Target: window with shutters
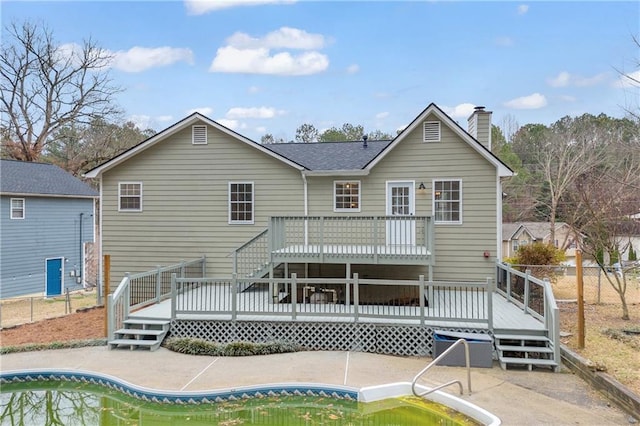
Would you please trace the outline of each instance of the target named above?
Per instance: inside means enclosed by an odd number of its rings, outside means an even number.
[[[207,144],[207,126],[205,125],[196,125],[192,126],[192,144]]]
[[[423,142],[440,142],[441,138],[441,123],[438,121],[427,121],[423,123]]]
[[[119,182],[119,212],[138,212],[142,211],[142,183],[138,182]]]
[[[254,201],[253,182],[229,182],[229,224],[254,224]]]

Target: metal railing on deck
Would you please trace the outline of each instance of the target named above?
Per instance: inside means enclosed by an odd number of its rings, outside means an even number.
[[[190,261],[183,261],[178,264],[158,268],[154,270],[135,274],[126,273],[113,294],[107,296],[108,339],[113,339],[115,331],[123,327],[123,323],[128,317],[131,311],[139,308],[165,300],[171,296],[172,276],[177,274],[181,277],[202,277],[206,275],[206,256]]]
[[[485,324],[488,328],[492,327],[492,314],[491,279],[484,283],[428,282],[421,275],[418,280],[384,280],[362,279],[356,274],[351,278],[297,278],[295,273],[289,278],[259,279],[234,278],[205,278],[195,279],[174,277],[172,281],[172,318],[183,314],[210,316],[234,320],[240,317],[283,317],[291,320],[329,317],[357,322],[363,319],[383,319],[387,318],[409,320],[423,324],[427,321],[452,321]]]
[[[497,283],[496,290],[509,301],[520,307],[523,311],[544,323],[548,333],[548,338],[553,345],[555,360],[560,360],[560,348],[559,309],[555,299],[550,281],[546,279],[542,280],[532,276],[528,270],[524,272],[516,270],[508,264],[497,263]]]

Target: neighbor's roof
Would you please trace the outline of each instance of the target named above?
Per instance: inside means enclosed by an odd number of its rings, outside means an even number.
[[[546,236],[550,234],[550,222],[518,222],[514,223],[503,223],[502,228],[502,239],[505,241],[515,238],[521,228],[527,231],[531,236],[537,240],[543,240]],[[556,230],[568,225],[564,222],[556,222],[555,225]]]
[[[99,196],[98,192],[82,181],[57,166],[50,164],[9,160],[0,160],[0,193],[10,195],[35,195],[58,196],[86,198],[93,198]]]
[[[385,148],[392,142],[390,141],[368,141],[366,148],[361,140],[354,142],[327,142],[305,143],[286,143],[263,145],[267,148],[303,166],[307,169],[313,171],[358,170],[362,169]]]

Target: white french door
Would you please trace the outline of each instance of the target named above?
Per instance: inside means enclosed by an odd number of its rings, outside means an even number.
[[[416,239],[415,235],[416,231],[415,222],[411,217],[415,215],[415,182],[409,181],[405,182],[387,182],[387,201],[386,212],[387,216],[391,216],[398,217],[386,220],[386,242],[388,246],[414,246]]]

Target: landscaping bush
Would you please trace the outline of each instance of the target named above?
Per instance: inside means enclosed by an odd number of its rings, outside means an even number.
[[[530,269],[533,276],[542,279],[546,278],[554,282],[557,277],[553,268],[548,267],[558,265],[565,260],[565,255],[564,251],[557,248],[550,244],[546,244],[541,242],[536,242],[531,244],[520,246],[516,253],[513,257],[506,259],[507,262],[516,265],[524,265],[516,267],[524,272],[525,269]],[[537,264],[541,267],[536,268]]]
[[[240,342],[233,342],[226,345],[195,338],[184,338],[170,337],[164,341],[163,346],[170,350],[184,354],[195,355],[222,356],[243,356],[264,355],[282,353],[295,352],[300,349],[294,344],[283,342],[270,342],[262,343]]]
[[[68,349],[85,347],[96,346],[102,346],[107,344],[106,339],[90,339],[88,340],[76,340],[70,341],[39,344],[30,344],[15,346],[0,347],[0,355],[14,353],[18,353],[34,351],[38,351],[58,349]]]

